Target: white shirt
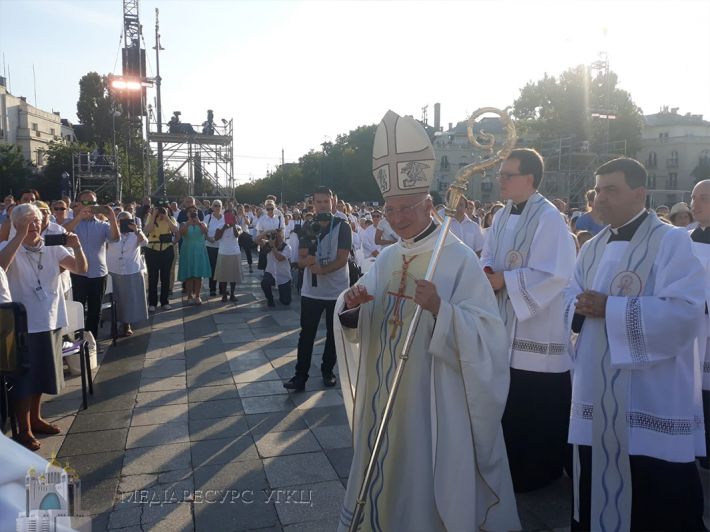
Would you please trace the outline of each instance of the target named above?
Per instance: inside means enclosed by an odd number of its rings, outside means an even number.
[[[390,225],[384,217],[380,221],[376,229],[382,231],[382,236],[381,238],[385,240],[398,241],[399,239],[398,235],[393,231]],[[383,249],[392,244],[388,244],[381,246]]]
[[[373,224],[366,229],[362,235],[362,247],[365,257],[363,258],[368,258],[372,257],[374,251],[380,251],[382,246],[375,244],[375,240],[376,228]]]
[[[236,255],[240,255],[240,249],[237,237],[234,236],[234,228],[229,227],[224,230],[221,237],[217,242],[219,249],[218,255],[228,255],[232,256]]]
[[[450,224],[450,231],[466,244],[470,248],[477,253],[482,250],[485,240],[485,236],[479,225],[472,221],[468,216],[464,215],[464,219],[462,222],[458,222],[455,218],[452,218]]]
[[[138,238],[136,234],[132,233],[122,233],[118,243],[108,242],[106,257],[108,272],[121,275],[130,275],[140,272],[143,268],[143,263],[140,248],[147,246],[148,242],[147,238],[144,234],[142,242],[138,242]]]
[[[267,256],[267,261],[266,272],[269,272],[274,278],[277,285],[281,285],[291,281],[290,257],[292,256],[292,250],[290,245],[286,244],[284,249],[279,252],[286,258],[282,261],[277,260],[273,253],[271,251]]]
[[[281,219],[276,215],[269,217],[268,214],[261,217],[258,221],[256,225],[256,230],[257,234],[274,229],[276,229],[282,225]]]
[[[0,266],[0,303],[11,303],[11,294],[8,283],[7,277],[4,270]]]
[[[334,214],[334,216],[342,219],[346,221],[349,221],[347,216],[345,213],[338,211],[337,210]]]
[[[222,228],[225,224],[224,215],[222,214],[220,219],[219,219],[211,213],[204,217],[204,221],[208,227],[208,231],[206,237],[214,239],[215,234],[217,229]],[[206,239],[205,240],[205,247],[219,248],[220,246],[219,240],[213,243]]]
[[[71,255],[63,246],[42,247],[39,252],[28,252],[22,244],[7,271],[7,277],[13,301],[23,303],[27,309],[28,327],[28,333],[51,331],[67,325],[65,302],[64,295],[61,290],[60,269],[60,261]],[[37,295],[38,281],[47,297],[42,302]],[[0,244],[0,249],[4,248],[7,242]],[[38,268],[40,257],[42,269]]]
[[[48,226],[42,234],[43,237],[47,235],[58,235],[66,233],[66,229],[62,226],[54,222],[50,222]],[[71,276],[70,271],[66,270],[60,274],[61,280],[61,287],[62,293],[65,293],[72,288]],[[74,255],[73,250],[66,248],[70,255]]]

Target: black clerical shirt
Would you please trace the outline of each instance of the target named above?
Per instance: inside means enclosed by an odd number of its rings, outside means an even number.
[[[526,200],[516,205],[512,205],[511,212],[512,215],[521,215],[526,205],[528,200]]]
[[[706,244],[710,244],[710,227],[702,228],[698,226],[690,235],[692,240],[699,243]]]
[[[632,239],[635,233],[648,215],[649,212],[645,211],[630,222],[616,229],[610,229],[612,234],[611,234],[607,244],[613,242],[630,242]],[[572,331],[576,333],[580,332],[585,319],[585,316],[575,313],[573,317],[572,327]]]

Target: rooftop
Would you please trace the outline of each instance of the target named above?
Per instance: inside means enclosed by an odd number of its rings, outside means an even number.
[[[699,126],[710,127],[710,121],[703,120],[703,115],[694,115],[690,113],[678,114],[678,108],[673,108],[669,111],[665,106],[664,109],[659,113],[643,116],[643,122],[645,127],[687,126]]]

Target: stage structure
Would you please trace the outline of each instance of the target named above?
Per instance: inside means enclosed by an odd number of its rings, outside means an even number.
[[[185,175],[188,179],[190,195],[195,195],[196,185],[203,183],[208,184],[204,197],[217,198],[226,198],[233,197],[235,185],[233,163],[233,120],[221,119],[221,125],[215,123],[212,110],[207,110],[207,121],[199,125],[180,122],[180,112],[174,112],[170,121],[159,128],[157,123],[149,122],[148,133],[149,144],[157,144],[162,152],[162,166],[159,161],[158,171],[164,174],[164,182],[154,191],[154,195],[170,196],[170,180],[180,174]]]
[[[541,151],[545,164],[545,172],[540,191],[543,195],[549,198],[569,198],[570,207],[583,207],[585,203],[585,192],[594,187],[596,170],[605,163],[613,159],[626,155],[626,141],[619,141],[595,144],[589,141],[577,142],[573,136],[541,142]]]

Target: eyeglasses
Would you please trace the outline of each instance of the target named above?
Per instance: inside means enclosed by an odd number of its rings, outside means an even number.
[[[496,177],[500,180],[508,180],[513,177],[524,175],[528,175],[530,174],[516,173],[515,174],[501,173],[500,172],[496,174]]]
[[[395,214],[399,214],[408,215],[412,213],[415,207],[419,206],[427,200],[428,196],[419,202],[411,206],[406,206],[398,209],[392,208],[384,208],[384,214],[385,218],[388,218]],[[373,218],[378,216],[373,214]]]
[[[80,202],[82,203],[81,204],[85,206],[92,206],[97,204],[97,201],[85,200]]]
[[[63,207],[56,207],[52,209],[55,211],[64,211],[67,209]]]
[[[266,208],[267,211],[274,211],[274,208]]]
[[[381,218],[382,216],[378,214],[374,214],[373,213],[372,218]]]

